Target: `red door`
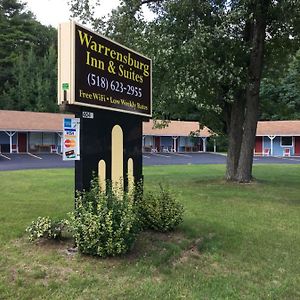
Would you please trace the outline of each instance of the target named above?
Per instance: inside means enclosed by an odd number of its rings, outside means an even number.
[[[155,137],[154,140],[154,147],[158,150],[156,151],[160,151],[160,137]]]
[[[295,139],[295,154],[293,155],[300,156],[300,136],[296,136]]]
[[[257,136],[255,140],[255,153],[258,154],[262,154],[263,152],[262,145],[262,141],[263,137],[259,136]]]
[[[27,152],[27,134],[25,133],[18,133],[18,151],[21,152]]]

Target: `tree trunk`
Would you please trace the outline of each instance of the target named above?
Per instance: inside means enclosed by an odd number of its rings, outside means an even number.
[[[232,104],[229,129],[228,136],[228,151],[227,155],[226,174],[226,180],[231,181],[236,180],[236,176],[238,165],[239,160],[242,141],[243,130],[244,112],[244,102],[241,98]]]
[[[263,64],[264,46],[266,27],[266,23],[267,13],[269,5],[269,1],[261,0],[256,4],[255,21],[253,31],[252,48],[250,56],[249,73],[249,81],[246,93],[246,108],[243,134],[240,154],[236,178],[238,182],[246,183],[251,181],[252,177],[253,150],[255,143],[256,130],[259,110],[259,93],[262,69]]]

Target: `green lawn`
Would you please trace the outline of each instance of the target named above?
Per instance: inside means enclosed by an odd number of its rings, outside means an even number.
[[[190,166],[146,167],[144,170],[146,190],[157,188],[159,181],[168,184],[185,207],[184,221],[176,232],[167,234],[143,233],[130,254],[120,258],[100,259],[78,255],[68,255],[66,249],[71,245],[72,241],[29,243],[24,232],[26,226],[38,216],[48,215],[54,217],[62,217],[73,208],[73,192],[74,175],[72,170],[47,170],[0,172],[0,299],[300,299],[300,165],[264,165],[254,166],[255,183],[247,185],[228,184],[223,181],[224,167],[219,165],[199,166]]]

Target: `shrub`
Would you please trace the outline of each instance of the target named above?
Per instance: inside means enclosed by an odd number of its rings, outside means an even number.
[[[61,238],[63,229],[68,225],[68,221],[66,220],[58,220],[58,221],[50,219],[49,217],[38,217],[37,220],[33,221],[32,222],[26,229],[26,231],[29,235],[30,242],[36,240],[40,238],[57,239]]]
[[[164,188],[160,184],[160,191],[156,193],[152,192],[145,193],[143,199],[139,204],[139,213],[142,220],[143,220],[144,226],[157,231],[164,232],[173,230],[176,226],[182,222],[183,210],[183,205],[176,201],[174,197],[171,193],[169,189]]]
[[[125,253],[132,247],[139,229],[136,212],[133,199],[126,193],[120,191],[114,192],[112,188],[108,186],[106,194],[100,190],[97,178],[94,178],[91,183],[91,189],[77,194],[75,212],[71,214],[71,221],[73,229],[74,238],[80,252],[92,255],[97,255],[102,257],[119,255]]]

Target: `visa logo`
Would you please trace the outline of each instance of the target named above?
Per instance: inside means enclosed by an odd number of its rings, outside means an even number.
[[[68,135],[75,136],[75,132],[73,131],[67,131],[69,130],[65,131],[65,134]]]

